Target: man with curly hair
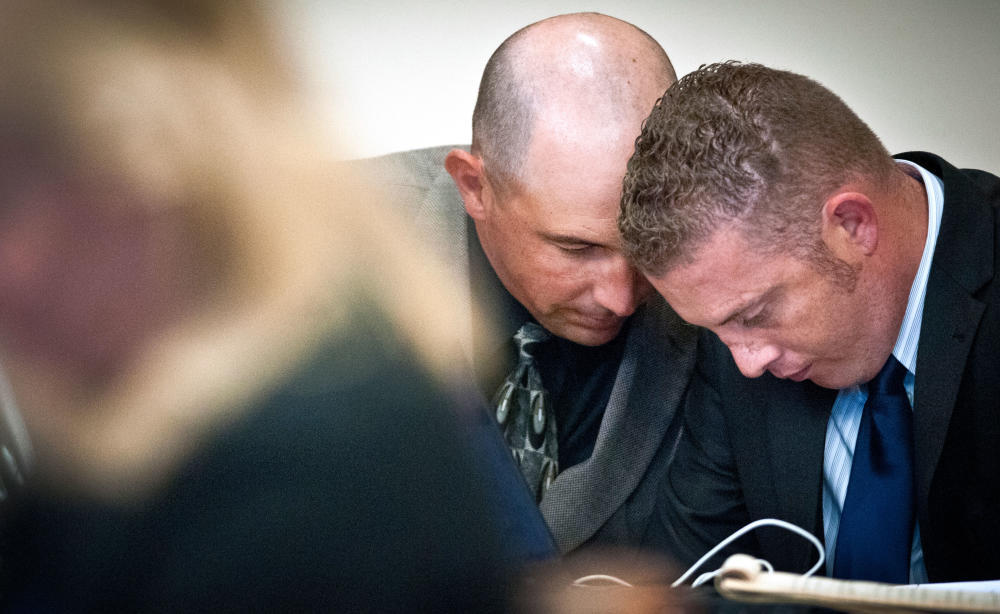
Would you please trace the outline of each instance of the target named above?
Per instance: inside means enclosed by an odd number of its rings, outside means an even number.
[[[703,67],[669,89],[648,118],[629,164],[619,222],[625,252],[684,320],[707,329],[686,416],[687,430],[662,491],[652,543],[668,544],[682,558],[694,559],[733,530],[754,519],[777,516],[824,537],[829,575],[896,583],[1000,578],[1000,451],[1000,369],[996,368],[1000,339],[1000,179],[982,171],[960,170],[935,155],[917,152],[891,157],[871,130],[832,92],[804,76],[758,65],[730,62]],[[787,570],[805,572],[814,556],[809,545],[777,532],[763,531],[740,544]]]

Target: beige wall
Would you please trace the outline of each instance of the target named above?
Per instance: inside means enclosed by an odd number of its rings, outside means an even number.
[[[801,0],[730,1],[630,0],[581,1],[553,0],[490,2],[480,0],[411,2],[383,0],[287,0],[289,23],[324,111],[337,118],[338,139],[346,156],[361,156],[445,143],[468,142],[470,118],[482,66],[500,41],[519,27],[546,16],[581,10],[595,10],[631,21],[660,40],[681,75],[702,64],[725,59],[756,61],[810,75],[840,94],[883,139],[890,150],[926,149],[942,154],[958,165],[1000,170],[1000,1],[928,0]]]

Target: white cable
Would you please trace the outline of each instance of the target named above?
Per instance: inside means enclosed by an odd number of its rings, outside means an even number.
[[[721,569],[717,569],[710,572],[706,572],[698,576],[698,578],[692,583],[692,587],[698,587],[717,576],[721,571]],[[676,585],[671,586],[675,587]]]
[[[817,549],[819,553],[819,561],[803,576],[812,576],[821,566],[825,560],[825,552],[823,546],[815,536],[801,528],[789,522],[771,518],[753,521],[732,534],[702,556],[699,560],[671,585],[672,588],[680,585],[708,560],[726,546],[748,532],[762,526],[774,526],[792,531],[809,540]],[[713,572],[707,572],[698,577],[692,586],[698,586],[717,575],[721,569]],[[773,571],[773,567],[768,562],[757,559],[768,571]]]
[[[589,582],[597,580],[602,580],[627,587],[632,587],[633,585],[624,580],[621,579],[614,576],[603,574],[592,574],[577,579],[573,582],[573,586],[584,586]]]

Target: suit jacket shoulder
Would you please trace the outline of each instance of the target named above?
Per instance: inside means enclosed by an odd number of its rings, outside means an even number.
[[[344,163],[348,169],[353,171],[392,205],[401,208],[412,215],[424,215],[433,214],[452,215],[463,209],[460,196],[444,166],[444,161],[448,152],[455,148],[468,149],[465,145],[434,147],[388,154],[376,157],[348,161]]]
[[[455,325],[460,328],[464,351],[471,364],[473,359],[473,329],[481,323],[473,321],[481,316],[474,315],[471,289],[465,281],[469,279],[468,224],[463,202],[457,189],[444,167],[445,155],[454,148],[468,148],[460,146],[441,146],[389,154],[377,157],[343,162],[347,171],[355,174],[369,186],[372,194],[370,204],[374,209],[387,208],[402,216],[416,235],[437,259],[433,262],[422,262],[422,266],[441,266],[445,277],[458,281],[455,309],[457,320]]]

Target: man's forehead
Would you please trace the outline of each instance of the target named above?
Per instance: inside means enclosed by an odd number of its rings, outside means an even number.
[[[627,130],[609,130],[607,138],[596,138],[595,135],[565,130],[561,127],[548,124],[539,124],[533,132],[527,149],[522,172],[522,187],[534,194],[569,202],[577,202],[587,205],[595,201],[602,203],[608,215],[617,216],[626,166],[633,149],[634,134]]]
[[[757,293],[747,291],[740,288],[735,275],[724,277],[699,273],[692,274],[698,267],[693,268],[675,269],[660,277],[650,279],[653,285],[678,314],[687,322],[701,326],[711,327],[720,324],[729,318],[731,314],[742,309],[753,300]]]
[[[528,224],[533,232],[551,242],[568,244],[583,242],[617,247],[621,244],[617,226],[618,197],[602,196],[597,189],[580,195],[558,190],[527,190],[521,193],[517,207],[522,220]]]
[[[684,320],[702,325],[713,325],[720,324],[735,312],[752,303],[767,292],[773,285],[769,269],[770,258],[751,248],[741,233],[732,229],[718,230],[705,242],[695,249],[691,259],[676,265],[661,275],[650,277],[651,282]]]

